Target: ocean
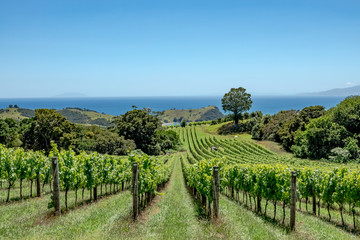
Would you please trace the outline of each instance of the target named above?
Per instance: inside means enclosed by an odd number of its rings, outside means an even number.
[[[192,109],[204,107],[211,105],[217,106],[224,114],[221,105],[221,97],[115,97],[111,98],[106,98],[10,98],[0,98],[0,108],[6,108],[10,105],[17,105],[22,108],[34,109],[43,108],[62,109],[68,107],[74,107],[90,109],[102,113],[114,115],[120,115],[132,109],[133,104],[139,108],[150,108],[154,111],[161,111],[171,109]],[[342,101],[345,97],[325,97],[281,96],[252,96],[253,104],[250,111],[261,111],[265,114],[274,114],[282,110],[289,110],[291,109],[300,110],[306,106],[321,105],[327,109],[335,106]]]

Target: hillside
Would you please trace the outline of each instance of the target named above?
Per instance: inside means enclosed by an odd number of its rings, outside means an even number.
[[[60,113],[70,121],[70,122],[80,124],[93,124],[103,126],[109,126],[113,117],[112,115],[98,113],[98,112],[90,110],[77,108],[68,108],[60,110],[55,110]],[[34,116],[34,110],[22,108],[6,108],[4,109],[0,109],[0,119],[9,118],[16,120],[21,120],[25,118],[29,118]]]
[[[213,106],[209,106],[204,108],[197,109],[175,110],[177,109],[169,110],[165,110],[160,118],[163,123],[169,123],[176,122],[180,123],[185,118],[188,122],[192,122],[214,120],[224,117],[217,107]],[[113,117],[112,115],[99,113],[95,111],[86,109],[76,108],[66,108],[61,110],[56,110],[69,120],[70,122],[78,124],[97,125],[104,126],[106,127],[110,125]],[[11,118],[15,120],[19,121],[25,118],[29,118],[34,116],[34,110],[23,108],[6,108],[4,109],[0,109],[0,119]]]
[[[177,122],[179,123],[184,119],[188,122],[195,122],[202,121],[215,120],[224,116],[219,110],[217,107],[213,106],[208,106],[208,107],[197,109],[191,109],[179,110],[175,109],[169,110],[165,110],[161,116],[160,117],[162,122],[167,123]]]
[[[360,95],[360,85],[358,85],[356,86],[344,88],[337,88],[325,91],[320,92],[308,93],[303,94],[301,95],[308,96],[343,96]]]

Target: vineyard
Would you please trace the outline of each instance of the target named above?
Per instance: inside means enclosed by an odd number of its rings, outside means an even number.
[[[64,191],[64,200],[65,210],[68,210],[68,196],[69,192],[73,191],[75,195],[73,207],[78,207],[78,191],[81,191],[81,203],[83,204],[85,200],[90,201],[95,200],[104,195],[114,194],[129,188],[131,184],[131,177],[132,173],[131,166],[131,162],[137,162],[139,166],[139,193],[141,201],[141,206],[145,206],[155,194],[159,187],[169,180],[171,174],[173,162],[173,157],[163,157],[153,158],[146,155],[131,155],[128,157],[118,157],[94,153],[90,154],[82,153],[77,155],[71,150],[66,151],[64,150],[59,151],[54,144],[53,149],[48,157],[42,152],[27,152],[22,149],[6,149],[0,145],[0,180],[2,193],[6,187],[6,202],[24,198],[23,189],[24,182],[28,182],[30,190],[26,198],[33,197],[33,183],[36,182],[36,197],[40,197],[43,194],[47,194],[52,191],[51,158],[57,157],[59,165],[59,177],[61,189]],[[53,199],[48,205],[49,209],[53,207]],[[88,197],[84,198],[85,189],[89,193]],[[18,195],[13,191],[18,189]]]
[[[211,172],[211,167],[216,165],[220,167],[222,193],[243,204],[252,210],[283,225],[287,225],[285,220],[289,212],[291,174],[292,170],[297,173],[297,187],[296,191],[297,199],[296,211],[304,211],[326,221],[333,222],[344,227],[350,231],[357,231],[360,199],[360,172],[357,164],[350,164],[346,166],[331,163],[284,157],[277,155],[255,143],[242,139],[232,139],[206,134],[198,127],[186,127],[178,130],[180,137],[189,152],[183,160],[185,176],[190,187],[203,196],[203,206],[208,198],[209,205],[211,201],[211,189],[212,185]],[[282,209],[282,216],[277,216],[278,204]],[[273,213],[268,212],[269,201],[272,205]]]
[[[55,144],[47,157],[42,151],[34,152],[0,146],[0,239],[51,239],[55,238],[68,239],[88,238],[127,239],[171,239],[176,235],[183,239],[309,239],[350,239],[359,236],[360,194],[360,172],[357,164],[341,165],[327,162],[299,159],[286,155],[276,154],[245,136],[220,136],[207,131],[207,125],[194,125],[175,129],[182,143],[179,152],[160,156],[151,156],[131,153],[127,156],[115,156],[84,152],[77,154],[71,150],[59,150]],[[296,172],[296,230],[291,233],[289,225],[291,213],[291,186],[292,172]],[[58,163],[59,195],[61,216],[55,216],[56,210],[54,195],[54,163]],[[219,168],[220,196],[214,196],[214,166]],[[140,214],[135,222],[131,217],[134,213],[134,197]],[[136,176],[137,192],[134,192],[134,163],[138,172]],[[217,207],[219,222],[214,217],[215,211],[213,206],[216,202]]]

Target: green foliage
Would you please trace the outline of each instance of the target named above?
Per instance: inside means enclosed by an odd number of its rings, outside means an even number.
[[[233,119],[236,125],[237,124],[238,124],[241,112],[245,112],[247,111],[251,108],[252,102],[250,93],[246,93],[246,89],[241,87],[238,88],[231,88],[231,90],[227,93],[226,93],[222,99],[222,107],[224,111],[229,111],[233,113]]]
[[[199,193],[207,198],[211,203],[213,198],[212,192],[213,190],[213,175],[212,171],[214,166],[219,166],[219,172],[222,177],[222,169],[225,163],[225,159],[205,159],[193,165],[187,165],[183,163],[183,166],[185,177],[189,186],[196,189]]]
[[[161,126],[159,118],[150,114],[150,110],[148,109],[138,110],[137,108],[118,117],[114,121],[115,125],[115,129],[118,134],[125,137],[125,139],[131,139],[135,141],[136,146],[146,153],[148,154],[155,155],[160,154],[161,148],[157,141],[156,132]]]
[[[181,122],[181,127],[186,127],[186,120],[184,118]]]
[[[130,151],[136,149],[135,143],[132,139],[127,140],[122,136],[110,131],[97,126],[77,126],[76,130],[76,139],[73,141],[74,149],[77,153],[84,151],[88,152],[95,151],[102,154],[119,155],[126,155]]]
[[[329,157],[330,153],[333,148],[340,147],[344,147],[343,141],[349,134],[344,127],[336,123],[332,122],[328,116],[324,116],[319,118],[311,120],[309,124],[306,127],[305,131],[298,131],[295,138],[295,144],[291,149],[297,156],[302,157],[306,157],[318,159],[323,158]]]
[[[232,187],[236,190],[240,190],[249,193],[250,195],[259,197],[274,201],[281,201],[286,204],[290,202],[290,183],[291,177],[290,170],[287,166],[278,165],[272,166],[263,164],[255,165],[243,164],[239,164],[241,165],[236,165],[225,168],[224,173],[224,177],[223,184],[228,187]]]
[[[299,112],[299,117],[301,121],[302,122],[306,124],[312,119],[314,119],[323,116],[325,113],[326,112],[324,107],[319,105],[315,105],[317,106],[312,106],[306,107]]]
[[[351,137],[349,137],[344,140],[345,146],[343,148],[349,152],[349,158],[352,159],[358,159],[360,155],[360,150],[358,140]]]
[[[354,97],[349,97],[343,101],[339,104],[338,104],[336,108],[332,109],[331,113],[331,117],[334,122],[345,127],[347,130],[353,134],[358,133],[360,132],[360,96],[352,96]]]
[[[299,112],[294,110],[282,111],[272,116],[268,115],[265,115],[262,120],[255,124],[251,132],[253,138],[261,140],[270,140],[278,142],[287,150],[290,150],[294,143],[297,129],[305,130],[305,125],[312,119],[317,118],[324,115],[325,111],[323,106],[309,106],[311,107],[306,107]]]
[[[158,185],[165,182],[169,180],[172,170],[172,165],[165,165],[163,159],[151,157],[145,154],[143,155],[139,155],[129,154],[129,161],[133,163],[133,162],[137,162],[139,167],[138,186],[138,193],[141,194],[148,192],[151,193],[156,193]]]
[[[17,147],[21,146],[22,143],[19,137],[20,128],[18,123],[14,120],[9,118],[5,119],[0,119],[0,144],[3,144],[8,147]]]
[[[263,115],[261,111],[258,111],[248,114],[248,117],[244,117],[243,114],[240,114],[240,119],[244,119],[237,124],[231,123],[225,124],[221,126],[218,130],[218,133],[222,135],[230,134],[235,133],[239,133],[252,132],[254,127],[259,125],[261,121]]]
[[[346,163],[349,159],[350,155],[348,150],[343,149],[339,147],[338,147],[331,149],[331,156],[329,156],[329,160],[333,162],[342,163]]]
[[[25,148],[28,148],[36,150],[44,150],[48,153],[50,150],[50,142],[53,141],[59,145],[60,147],[67,148],[71,146],[71,141],[75,136],[72,132],[74,125],[68,121],[59,113],[54,110],[50,109],[36,109],[35,112],[35,118],[30,122],[29,127],[25,130],[24,137]]]
[[[160,144],[161,150],[162,151],[164,152],[171,149],[177,149],[177,148],[180,143],[179,137],[177,133],[175,131],[171,130],[158,130],[156,133],[157,138],[157,142]]]
[[[280,141],[280,137],[278,131],[289,121],[293,121],[297,116],[297,111],[293,110],[289,110],[285,111],[281,111],[273,116],[270,121],[261,128],[262,134],[262,139],[265,140]]]

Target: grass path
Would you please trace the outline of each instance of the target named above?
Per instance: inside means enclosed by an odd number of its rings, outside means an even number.
[[[158,196],[154,203],[144,212],[137,223],[132,226],[132,230],[123,236],[124,238],[135,239],[206,239],[205,235],[202,220],[198,219],[197,214],[197,207],[187,190],[185,186],[180,162],[178,158],[175,163],[173,175],[163,195]],[[119,229],[119,233],[124,232]]]

